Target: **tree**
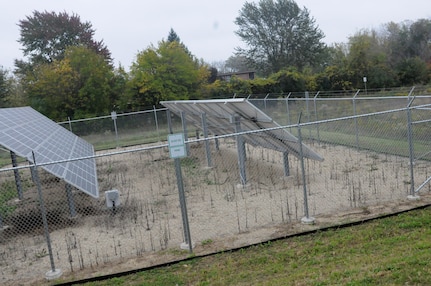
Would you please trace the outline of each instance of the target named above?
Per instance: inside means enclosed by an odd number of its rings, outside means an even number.
[[[80,17],[75,14],[70,15],[65,12],[59,13],[43,11],[45,12],[34,11],[32,16],[27,16],[25,20],[20,20],[18,25],[20,29],[20,37],[18,41],[23,47],[24,56],[28,56],[30,63],[34,64],[41,63],[49,63],[55,60],[61,60],[64,56],[66,49],[71,46],[84,46],[96,53],[103,56],[109,63],[111,60],[110,52],[102,41],[95,41],[93,38],[95,32],[90,22],[81,22]]]
[[[351,72],[347,68],[347,66],[340,66],[332,65],[327,67],[326,67],[324,71],[316,76],[317,86],[317,90],[350,90],[353,88],[352,84],[350,80],[352,76]]]
[[[275,84],[274,88],[274,92],[280,93],[289,92],[297,92],[306,91],[306,81],[303,74],[292,68],[288,70],[282,70],[278,72],[271,75],[270,78]]]
[[[74,117],[78,117],[78,118],[103,115],[112,110],[114,103],[110,101],[111,92],[111,80],[114,76],[111,66],[105,61],[103,57],[92,50],[82,46],[74,46],[76,47],[71,47],[66,50],[65,59],[69,60],[72,70],[79,76],[76,85],[76,92],[74,98]]]
[[[11,79],[7,70],[5,70],[1,65],[0,67],[0,108],[3,107],[7,107],[9,103],[10,99],[11,92],[12,86]]]
[[[392,87],[398,83],[396,73],[393,72],[390,63],[390,57],[384,43],[385,39],[374,30],[364,30],[357,33],[353,36],[349,38],[349,53],[347,57],[348,63],[348,70],[352,76],[350,79],[354,87],[359,88],[363,86],[363,77],[367,77],[367,84],[369,88]]]
[[[111,100],[112,84],[114,76],[111,66],[106,62],[104,58],[86,47],[80,46],[75,47],[69,47],[66,51],[63,59],[35,66],[33,73],[29,74],[25,83],[25,89],[28,95],[30,105],[53,120],[63,120],[67,118],[79,118],[102,115],[112,110],[114,104]]]
[[[111,85],[110,97],[110,101],[112,104],[112,110],[116,111],[119,110],[123,110],[127,109],[127,98],[126,93],[127,83],[129,80],[129,75],[121,65],[116,69],[114,71],[114,76],[112,77],[110,85]]]
[[[431,61],[431,19],[420,19],[410,25],[409,29],[410,33],[410,41],[409,52],[411,59],[416,57],[420,59],[424,62],[428,62]]]
[[[24,88],[27,94],[29,103],[32,107],[53,120],[66,120],[68,117],[73,118],[75,106],[73,100],[73,99],[77,92],[77,84],[79,81],[79,75],[71,68],[69,59],[64,59],[62,60],[56,60],[50,64],[40,64],[35,67],[33,73],[27,77],[27,81],[24,82]]]
[[[399,79],[401,84],[406,86],[407,85],[421,84],[425,84],[429,81],[427,67],[425,62],[418,57],[413,57],[404,60],[398,64],[397,69]]]
[[[214,83],[217,79],[218,74],[218,70],[214,67],[209,67],[208,71],[209,71],[208,83]]]
[[[168,43],[177,42],[181,48],[185,49],[184,50],[190,58],[194,60],[194,56],[192,54],[186,46],[181,40],[177,33],[171,28],[171,29],[168,35],[167,41]]]
[[[368,77],[369,70],[371,66],[371,55],[373,52],[374,40],[373,35],[369,31],[365,30],[357,33],[353,36],[349,38],[349,47],[348,64],[348,68],[352,73],[352,82],[355,87],[359,87],[363,81],[363,77]]]
[[[388,55],[389,65],[394,68],[401,62],[409,57],[407,50],[408,51],[410,44],[410,40],[409,31],[408,27],[404,24],[400,24],[392,22],[385,25],[384,45]]]
[[[168,42],[172,42],[177,41],[175,42],[181,43],[181,41],[179,37],[175,31],[171,28],[171,31],[170,29],[169,34],[167,40]]]
[[[236,55],[234,56],[230,56],[226,61],[225,65],[230,71],[231,72],[239,72],[246,71],[250,70],[249,64],[246,57],[240,55]]]
[[[260,0],[258,4],[246,2],[240,11],[240,13],[234,22],[240,27],[235,33],[248,45],[248,49],[237,48],[237,54],[246,57],[253,65],[256,69],[265,75],[277,72],[288,67],[294,67],[300,70],[308,65],[313,67],[318,65],[322,62],[325,46],[322,40],[324,35],[318,27],[306,8],[300,9],[294,0]]]
[[[130,73],[130,80],[128,83],[128,92],[130,107],[133,109],[138,110],[146,106],[158,105],[161,100],[172,100],[189,99],[199,97],[198,92],[201,85],[206,82],[209,75],[207,66],[192,58],[178,41],[171,42],[161,41],[156,49],[152,46],[138,54],[136,61],[132,65]]]

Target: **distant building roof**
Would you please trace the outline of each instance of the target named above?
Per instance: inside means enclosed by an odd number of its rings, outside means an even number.
[[[228,81],[234,76],[239,78],[247,80],[251,80],[255,78],[255,71],[240,71],[242,72],[237,72],[219,73],[217,76],[218,79]]]

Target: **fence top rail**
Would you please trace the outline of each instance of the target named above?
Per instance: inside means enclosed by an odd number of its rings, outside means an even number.
[[[396,99],[407,100],[409,96],[405,95],[401,95],[397,96],[377,96],[373,97],[373,96],[364,97],[356,96],[334,97],[320,97],[316,96],[307,98],[305,97],[299,97],[269,98],[251,98],[248,100],[252,102],[255,101],[308,101],[315,101],[313,100],[320,101],[327,101],[350,100],[379,100]],[[417,95],[414,97],[419,98],[431,98],[431,95],[427,95],[425,94],[423,95]]]
[[[278,101],[282,100],[287,101],[328,101],[351,100],[375,100],[398,99],[408,99],[408,92],[404,95],[388,95],[376,96],[360,94],[361,90],[355,91],[344,91],[325,93],[327,92],[310,92],[309,96],[305,98],[305,92],[288,93],[272,94],[265,94],[263,98],[253,98],[251,94],[245,97],[251,102],[256,101]],[[70,120],[58,122],[58,124],[64,124],[88,121],[102,119],[112,118],[112,115],[105,115],[103,116]],[[167,108],[157,108],[140,111],[117,114],[117,117],[148,113],[167,110]],[[419,94],[414,95],[417,98],[431,98],[431,92],[423,91],[419,91]],[[407,91],[407,90],[398,89],[400,90],[388,90],[388,93]],[[231,99],[220,99],[220,101],[225,101]]]
[[[79,122],[89,121],[93,120],[102,119],[112,118],[112,115],[106,115],[102,116],[89,118],[85,118],[81,119],[70,120],[59,122],[56,123],[60,124],[65,124]],[[164,111],[168,109],[166,108],[161,108],[157,109],[153,109],[140,111],[133,112],[123,113],[116,114],[117,117],[133,115],[139,114],[150,113],[160,111]]]
[[[418,95],[431,95],[431,90],[430,86],[415,86],[411,87],[386,88],[378,89],[368,89],[346,90],[322,91],[311,91],[291,92],[269,93],[254,94],[240,95],[234,95],[237,97],[245,96],[249,99],[272,99],[287,98],[316,97],[353,97],[356,95],[367,98],[374,97],[401,96],[407,96],[414,88],[414,93]]]
[[[227,138],[236,136],[240,135],[251,134],[268,131],[272,131],[282,129],[301,127],[338,121],[379,115],[405,111],[408,109],[418,109],[430,106],[428,105],[420,105],[422,106],[408,107],[383,111],[364,114],[351,116],[342,117],[317,121],[309,122],[280,126],[264,129],[244,131],[230,134],[208,136],[207,138],[195,139],[189,139],[184,143],[191,143],[209,140]],[[160,144],[149,146],[134,147],[129,149],[122,150],[118,150],[111,152],[106,152],[86,157],[79,157],[75,158],[43,163],[35,165],[31,164],[21,166],[13,167],[1,168],[0,173],[8,171],[28,168],[36,166],[43,166],[47,165],[58,164],[74,161],[97,158],[136,152],[145,151],[166,147],[168,146],[167,142],[163,143],[159,142]]]

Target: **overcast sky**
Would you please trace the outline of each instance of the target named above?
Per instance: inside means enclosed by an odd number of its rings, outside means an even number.
[[[19,35],[18,21],[32,14],[33,10],[75,13],[79,15],[82,22],[89,21],[96,31],[95,40],[103,40],[111,52],[116,65],[121,63],[127,70],[135,59],[137,53],[145,49],[151,44],[157,45],[160,40],[166,39],[170,29],[173,28],[182,41],[195,56],[211,63],[226,60],[242,43],[234,32],[237,28],[234,21],[245,2],[259,2],[255,0],[161,0],[153,1],[125,0],[119,1],[97,0],[3,0],[0,10],[0,66],[12,70],[14,59],[23,59],[21,47],[17,42]],[[308,9],[325,35],[324,41],[329,44],[336,42],[348,42],[348,37],[365,28],[380,28],[382,24],[392,21],[397,23],[407,20],[415,21],[422,18],[431,19],[431,0],[363,0],[359,1],[347,0],[296,0],[297,4]]]

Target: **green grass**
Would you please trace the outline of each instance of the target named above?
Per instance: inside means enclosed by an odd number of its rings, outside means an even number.
[[[401,140],[396,138],[384,138],[360,135],[358,138],[359,148],[362,149],[376,152],[401,156],[405,157],[409,155],[409,145],[406,137]],[[330,144],[341,145],[355,148],[357,147],[356,140],[356,135],[322,130],[319,130],[319,137],[317,135],[317,131],[315,130],[307,130],[302,132],[308,137],[311,133],[311,138],[319,138],[321,142]],[[424,142],[417,140],[413,140],[413,147],[416,154],[425,154],[429,152],[430,148],[429,142]]]
[[[163,130],[159,132],[154,131],[150,132],[125,132],[121,133],[117,141],[114,134],[111,134],[107,140],[107,136],[98,134],[94,134],[81,137],[94,145],[96,151],[104,150],[113,149],[117,147],[125,147],[137,145],[154,143],[162,141],[167,141],[168,134],[166,130]],[[191,137],[196,136],[194,132],[189,131],[187,136]]]
[[[123,147],[143,144],[147,144],[157,142],[160,140],[167,140],[167,134],[159,134],[155,132],[145,132],[145,134],[142,132],[130,132],[128,133],[122,133],[119,137],[117,142],[114,134],[109,135],[108,137],[104,135],[94,134],[81,137],[91,143],[97,151],[102,150],[113,149],[117,147]]]
[[[362,224],[357,226],[320,232],[309,235],[289,238],[243,249],[233,252],[227,252],[206,257],[193,259],[169,266],[141,272],[100,282],[91,282],[84,285],[91,286],[114,285],[429,285],[431,278],[431,222],[430,207]]]
[[[9,205],[8,203],[11,199],[16,198],[18,197],[15,182],[14,180],[8,180],[10,181],[6,181],[0,185],[0,215],[4,218],[8,216],[9,214],[13,213],[16,208],[17,207],[13,205]]]

